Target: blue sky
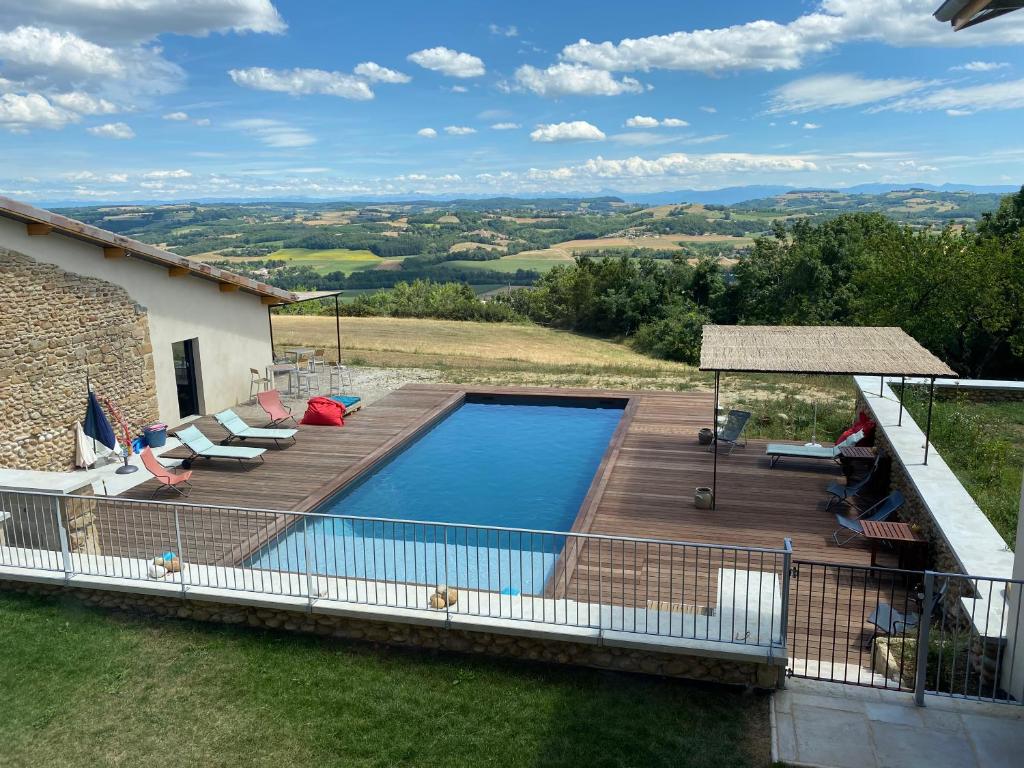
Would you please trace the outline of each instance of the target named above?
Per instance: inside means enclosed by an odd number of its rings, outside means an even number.
[[[522,194],[616,190],[634,192],[756,184],[841,187],[864,182],[1014,184],[1024,182],[1024,11],[958,33],[930,17],[939,0],[809,0],[805,2],[646,2],[641,5],[582,2],[519,3],[443,2],[354,3],[253,0],[122,0],[114,13],[106,0],[4,0],[0,22],[0,194],[31,200],[176,200],[193,198],[354,198],[379,194]]]

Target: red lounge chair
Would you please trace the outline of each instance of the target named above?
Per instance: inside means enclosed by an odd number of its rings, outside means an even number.
[[[257,392],[257,400],[259,404],[266,413],[270,419],[266,427],[272,427],[290,419],[297,425],[298,423],[291,413],[291,409],[284,405],[281,399],[279,391],[275,389]]]
[[[192,470],[185,470],[179,471],[170,469],[161,464],[150,448],[146,447],[141,452],[140,456],[145,469],[151,473],[162,485],[157,488],[152,495],[153,498],[164,489],[169,488],[174,490],[183,496],[187,496],[191,489],[190,478],[192,474]],[[182,490],[180,486],[185,486],[188,490]]]

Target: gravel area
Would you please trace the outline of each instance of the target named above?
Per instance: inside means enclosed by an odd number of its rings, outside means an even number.
[[[409,383],[438,381],[442,377],[438,370],[410,368],[390,368],[348,366],[351,383],[347,382],[342,394],[354,394],[361,397],[363,405],[369,405],[380,399],[389,393]],[[305,409],[305,403],[309,396],[304,393],[300,396],[288,394],[288,376],[281,374],[276,377],[276,387],[281,391],[283,401],[301,416]],[[328,372],[321,371],[321,388],[319,393],[313,392],[314,396],[318,394],[325,395],[330,393]]]

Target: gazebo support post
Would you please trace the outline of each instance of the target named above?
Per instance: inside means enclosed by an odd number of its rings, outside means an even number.
[[[930,433],[932,422],[932,415],[934,395],[935,377],[931,377],[929,387],[929,401],[927,418],[924,460],[924,465],[928,464],[930,440]]]
[[[718,448],[717,444],[718,436],[718,421],[720,378],[720,371],[715,371],[715,388],[714,405],[712,425],[713,435],[713,440],[712,444],[714,456],[713,461],[713,481],[712,490],[711,509],[714,510],[717,504],[717,464]]]
[[[900,397],[899,411],[897,427],[902,425],[903,404],[905,393],[905,376],[901,376]]]
[[[880,381],[879,396],[881,399],[884,395],[884,387],[885,379],[884,375],[880,377]]]
[[[341,346],[340,323],[339,298],[337,292],[334,296],[335,309],[336,327],[337,351],[337,362],[341,364]]]

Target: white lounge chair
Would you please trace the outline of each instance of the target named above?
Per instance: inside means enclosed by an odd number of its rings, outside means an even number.
[[[264,440],[273,440],[277,446],[281,448],[280,440],[291,440],[293,444],[298,430],[291,428],[258,428],[250,426],[230,408],[214,415],[215,420],[225,429],[229,432],[229,437],[221,443],[226,444],[234,439],[243,440],[249,439]]]
[[[234,459],[243,464],[247,461],[254,461],[258,459],[261,464],[264,460],[262,454],[266,452],[266,448],[254,448],[235,446],[216,445],[211,441],[196,427],[191,425],[175,432],[175,435],[180,441],[192,454],[186,461],[189,465],[196,458],[212,459],[217,458]]]

